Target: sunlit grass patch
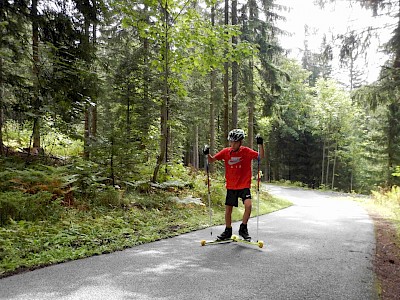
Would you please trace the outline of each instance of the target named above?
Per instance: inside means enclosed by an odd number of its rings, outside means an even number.
[[[400,187],[394,186],[389,189],[381,189],[377,191],[371,191],[372,194],[371,197],[362,199],[357,199],[357,201],[361,202],[368,210],[379,215],[384,218],[388,220],[395,226],[397,234],[397,239],[396,237],[397,244],[400,248]]]

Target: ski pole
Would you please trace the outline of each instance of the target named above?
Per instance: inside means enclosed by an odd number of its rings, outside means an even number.
[[[257,164],[257,241],[258,243],[259,231],[259,202],[260,184],[260,159],[261,161],[260,152],[260,148],[263,143],[263,139],[262,138],[258,133],[256,137],[258,151]]]
[[[210,233],[211,237],[212,235],[212,214],[211,203],[210,190],[210,186],[209,167],[208,157],[209,151],[209,146],[207,145],[205,145],[203,151],[203,152],[205,156],[206,171],[207,175],[208,196],[209,214]]]
[[[260,177],[260,146],[261,145],[257,144],[258,151],[257,166],[257,241],[258,243],[259,231],[259,195]]]

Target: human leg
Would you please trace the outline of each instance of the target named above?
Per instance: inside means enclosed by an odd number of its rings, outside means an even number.
[[[225,223],[227,228],[231,228],[232,226],[232,216],[233,206],[227,205],[225,207]]]
[[[243,214],[242,222],[243,224],[247,224],[249,219],[251,215],[252,207],[252,200],[250,199],[245,199],[244,202],[244,206],[245,210]]]
[[[244,208],[245,209],[243,214],[242,223],[240,226],[239,231],[239,235],[243,237],[244,239],[249,240],[251,239],[248,232],[247,224],[249,219],[251,215],[252,207],[252,203],[250,191],[249,189],[245,189],[243,192],[242,197]]]
[[[218,237],[219,240],[223,240],[230,239],[232,235],[232,216],[233,207],[228,205],[226,205],[225,208],[225,221],[226,227],[223,233],[220,235]]]
[[[227,192],[225,204],[225,222],[226,226],[225,230],[222,234],[218,236],[218,239],[223,240],[231,238],[232,234],[232,214],[233,208],[234,206],[238,207],[238,200],[237,191],[227,190]]]
[[[242,223],[245,224],[247,224],[250,217],[251,216],[252,206],[251,192],[249,188],[246,188],[239,191],[237,192],[239,193],[238,195],[242,200],[244,207],[244,211],[242,219]]]

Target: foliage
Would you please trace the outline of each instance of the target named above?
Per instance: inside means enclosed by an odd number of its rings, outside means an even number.
[[[0,172],[0,177],[2,181],[0,185],[2,191],[7,191],[18,190],[24,193],[31,194],[35,194],[42,191],[46,191],[56,196],[60,196],[61,194],[60,189],[65,188],[65,178],[63,173],[65,170],[61,167],[58,168],[39,164],[32,168],[14,169],[8,168]]]
[[[390,188],[378,188],[371,191],[371,197],[365,198],[363,199],[359,198],[358,201],[362,203],[368,210],[375,214],[377,214],[385,219],[390,221],[396,228],[397,236],[393,239],[400,243],[400,186],[393,186]]]
[[[45,131],[42,135],[42,148],[46,154],[63,158],[64,157],[78,156],[82,151],[82,145],[81,141],[62,133],[54,126],[55,124],[51,118],[43,118],[42,126]],[[28,121],[22,123],[19,123],[14,120],[7,120],[4,126],[4,130],[3,141],[5,145],[15,150],[22,149],[26,149],[30,147],[30,143],[32,122]]]
[[[71,189],[65,182],[65,178],[60,169],[39,165],[34,169],[30,169],[24,168],[20,170],[8,168],[0,171],[1,182],[0,187],[1,191],[0,196],[1,207],[0,214],[0,224],[4,224],[12,220],[39,220],[45,218],[49,218],[54,215],[56,218],[60,205],[71,198]]]
[[[314,136],[312,133],[315,126],[311,117],[314,108],[312,95],[310,89],[305,82],[309,73],[301,69],[298,63],[288,60],[283,60],[282,64],[290,79],[282,78],[282,84],[283,88],[280,94],[270,101],[266,114],[270,116],[264,121],[267,126],[267,140],[268,138],[267,150],[269,153],[266,157],[270,157],[271,179],[272,181],[283,179],[291,181],[301,181],[307,184],[316,184],[319,171],[319,139],[318,135]]]
[[[234,114],[225,105],[225,98],[238,100],[238,126],[263,135],[266,142],[265,177],[269,180],[296,182],[300,185],[350,191],[367,192],[374,186],[398,184],[399,178],[391,175],[400,161],[398,86],[397,50],[398,28],[387,50],[396,56],[383,68],[379,82],[353,92],[353,98],[331,79],[329,62],[333,54],[331,46],[324,40],[322,53],[306,53],[302,65],[283,56],[278,41],[279,30],[274,22],[281,18],[273,0],[261,3],[252,1],[239,4],[240,17],[237,25],[224,25],[224,13],[217,6],[211,22],[209,9],[216,3],[196,3],[178,0],[160,2],[119,0],[90,2],[68,0],[63,2],[44,1],[37,20],[32,18],[26,1],[3,1],[1,9],[0,70],[0,146],[1,152],[0,187],[19,203],[27,203],[41,192],[50,193],[52,201],[77,209],[110,208],[120,209],[129,207],[130,194],[135,188],[149,194],[155,193],[150,180],[162,183],[173,181],[188,182],[202,198],[207,197],[203,177],[194,170],[187,172],[187,167],[203,168],[204,164],[200,146],[212,142],[219,150],[226,142],[225,122]],[[216,163],[212,183],[212,204],[220,206],[224,195],[224,185],[219,176],[224,167]],[[238,93],[230,95],[229,81],[224,87],[224,66],[237,65]],[[351,31],[351,37],[342,37],[346,42],[342,54],[346,56],[357,52],[356,38]],[[32,66],[32,26],[37,23],[39,55]],[[40,155],[29,153],[34,139],[34,125],[40,125]],[[153,201],[146,198],[138,206],[157,208],[163,201],[156,197]],[[35,165],[37,161],[64,165],[52,168]],[[5,204],[12,211],[15,203],[10,198]],[[17,218],[14,212],[1,219]],[[5,155],[16,156],[14,161],[9,160]],[[84,154],[84,159],[76,158]]]
[[[397,240],[400,241],[400,186],[394,186],[386,189],[385,188],[381,188],[371,191],[372,196],[370,201],[363,201],[368,208],[372,208],[375,213],[376,211],[380,215],[386,219],[390,220],[396,227],[397,231]]]
[[[400,166],[396,166],[396,169],[394,173],[392,173],[392,176],[399,177],[400,177]]]
[[[100,207],[87,210],[76,208],[64,208],[57,219],[34,221],[12,221],[7,225],[0,228],[0,277],[11,274],[19,270],[30,269],[37,267],[114,251],[176,235],[208,226],[208,208],[204,205],[182,204],[169,200],[169,196],[176,195],[176,191],[147,194],[131,193],[125,195],[127,205],[123,208],[112,208]],[[260,194],[260,212],[265,213],[274,211],[290,205],[288,202],[273,199],[265,193]],[[224,219],[224,205],[219,206],[213,206],[213,224],[222,224]],[[242,211],[238,210],[234,216],[234,220],[240,220]],[[196,190],[183,190],[182,194],[196,192]],[[204,174],[199,174],[199,178],[204,178]],[[202,201],[206,202],[206,198],[202,197]]]
[[[74,190],[84,198],[90,199],[91,197],[95,196],[96,190],[106,186],[102,182],[108,179],[106,178],[108,177],[102,176],[103,173],[100,166],[94,162],[86,161],[78,159],[72,164],[68,166],[69,172],[67,176],[67,184],[74,186]]]
[[[375,203],[387,208],[391,213],[393,218],[397,218],[397,220],[400,220],[400,187],[396,186],[392,186],[390,189],[384,190],[386,189],[381,189],[377,191],[371,191],[372,193],[373,200]]]
[[[41,192],[34,194],[30,194],[19,191],[14,192],[4,192],[0,193],[0,225],[3,225],[12,221],[13,220],[17,221],[22,220],[32,221],[46,219],[57,218],[60,206],[60,201],[55,201],[52,194],[49,192]]]
[[[311,116],[315,126],[313,132],[321,137],[323,143],[321,169],[321,177],[320,184],[331,185],[332,190],[334,188],[335,176],[337,165],[346,163],[345,158],[345,154],[348,150],[344,148],[352,142],[348,138],[353,136],[351,131],[354,123],[354,116],[357,112],[357,107],[352,105],[350,97],[345,91],[338,87],[337,83],[332,80],[319,79],[316,83],[315,91],[316,97],[313,99]],[[353,159],[349,154],[346,158]],[[345,170],[343,167],[343,175],[346,175]]]

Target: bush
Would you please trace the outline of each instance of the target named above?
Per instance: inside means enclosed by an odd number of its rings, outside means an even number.
[[[111,208],[117,208],[124,207],[128,205],[128,202],[123,198],[123,194],[121,191],[117,190],[113,187],[109,186],[107,186],[100,192],[96,196],[93,201],[94,202],[93,204],[97,206],[101,206]]]
[[[13,192],[6,192],[0,193],[0,222],[2,226],[8,223],[12,220],[19,221],[19,220],[34,221],[51,217],[51,216],[56,217],[60,211],[59,201],[52,200],[53,196],[50,192],[39,192],[35,194],[29,194],[18,191]]]
[[[212,206],[224,207],[226,192],[225,184],[223,180],[219,177],[213,174],[210,174],[210,198]],[[208,192],[207,175],[204,171],[199,171],[196,175],[193,180],[194,190],[196,191],[195,196],[200,197],[203,203],[207,206],[209,205],[208,200]]]
[[[389,203],[393,205],[398,206],[400,207],[400,187],[396,186],[392,186],[390,190],[386,190],[382,189],[378,191],[372,191],[372,194],[376,203],[383,205]]]
[[[67,167],[69,175],[65,177],[68,184],[74,187],[74,193],[78,195],[83,198],[93,198],[97,196],[97,193],[106,187],[107,177],[103,176],[103,171],[101,166],[93,162],[80,159],[78,159],[72,164]]]

